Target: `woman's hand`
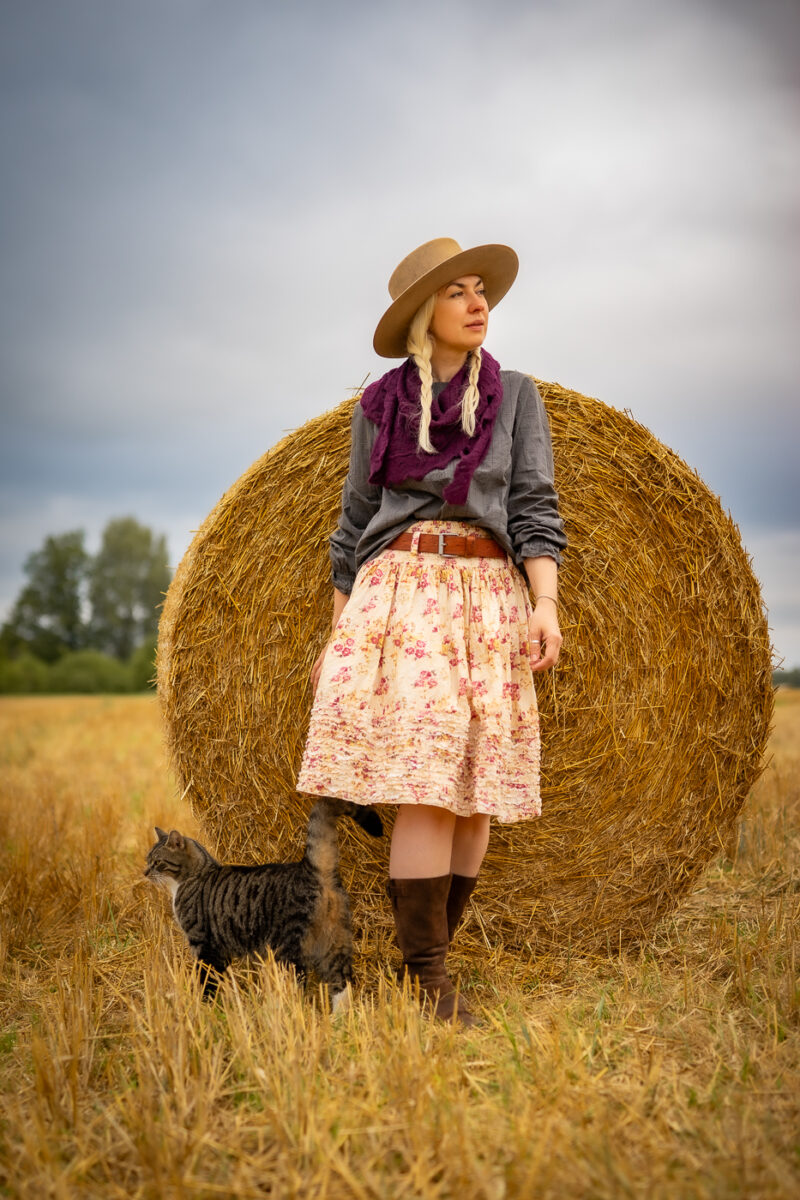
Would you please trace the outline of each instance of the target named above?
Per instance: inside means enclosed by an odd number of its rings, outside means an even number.
[[[318,685],[323,663],[330,641],[330,639],[325,645],[319,655],[312,668],[311,675],[312,697],[315,696]]]
[[[560,631],[556,606],[550,599],[543,597],[535,606],[528,622],[529,634],[531,668],[533,672],[545,670],[555,665],[558,659],[563,639]]]

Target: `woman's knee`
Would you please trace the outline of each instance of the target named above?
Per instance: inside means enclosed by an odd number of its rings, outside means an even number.
[[[466,817],[456,817],[456,832],[458,836],[478,840],[488,836],[490,819],[488,814],[479,813]]]
[[[390,854],[390,877],[397,878],[437,876],[448,872],[452,851],[455,816],[446,810],[438,809],[429,806],[401,805],[398,811],[392,834]]]
[[[394,824],[393,840],[410,838],[430,842],[452,842],[456,825],[456,819],[454,814],[445,809],[421,805],[400,805]]]

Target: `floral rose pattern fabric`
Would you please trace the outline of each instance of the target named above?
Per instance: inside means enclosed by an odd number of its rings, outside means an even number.
[[[364,804],[418,803],[446,808],[461,816],[487,812],[505,824],[539,816],[541,810],[539,780],[540,742],[534,678],[529,659],[528,626],[531,604],[526,586],[518,570],[504,559],[455,557],[387,550],[361,567],[324,659],[297,786],[302,793],[329,795]],[[410,531],[476,534],[476,526],[456,521],[420,521]]]

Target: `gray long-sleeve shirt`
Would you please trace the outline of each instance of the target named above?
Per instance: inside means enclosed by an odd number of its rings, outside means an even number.
[[[389,489],[369,483],[370,459],[377,428],[357,402],[352,415],[349,471],[344,484],[339,525],[329,539],[333,583],[342,593],[350,594],[359,567],[380,553],[391,541],[417,520],[450,519],[471,522],[492,534],[524,574],[523,559],[548,555],[559,563],[566,541],[554,484],[552,446],[545,407],[531,378],[519,372],[502,370],[503,400],[495,421],[490,447],[471,480],[465,505],[452,505],[443,501],[441,494],[454,477],[457,459],[417,480],[409,479]],[[436,395],[446,385],[433,384]]]

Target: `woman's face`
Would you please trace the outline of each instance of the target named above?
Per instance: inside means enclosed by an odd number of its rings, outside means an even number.
[[[465,353],[480,346],[485,338],[488,326],[488,306],[481,277],[477,275],[461,276],[437,292],[433,316],[429,329],[435,340],[437,347]]]

